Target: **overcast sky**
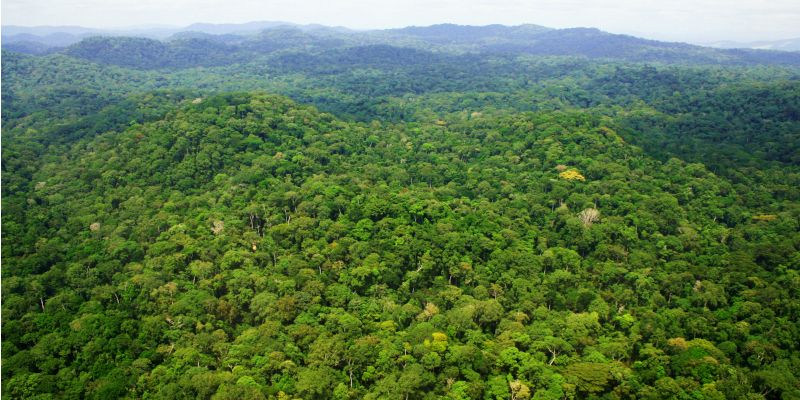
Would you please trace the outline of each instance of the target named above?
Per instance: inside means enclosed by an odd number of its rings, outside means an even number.
[[[480,25],[495,23],[510,24],[531,23],[559,28],[582,26],[595,27],[615,33],[624,33],[658,39],[700,42],[723,40],[752,41],[800,37],[800,0],[2,0],[2,24],[7,25],[76,25],[107,28],[159,24],[184,26],[195,22],[236,23],[258,20],[283,21],[345,26],[352,28],[378,28],[449,23]]]

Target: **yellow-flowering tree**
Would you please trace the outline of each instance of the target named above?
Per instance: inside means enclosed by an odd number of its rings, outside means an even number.
[[[578,180],[581,181],[585,181],[585,177],[579,172],[575,169],[569,169],[558,174],[560,178],[572,181]]]

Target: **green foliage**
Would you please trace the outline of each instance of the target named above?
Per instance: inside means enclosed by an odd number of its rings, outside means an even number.
[[[639,65],[522,56],[437,54],[388,46],[284,52],[263,59],[271,75],[249,62],[194,70],[166,64],[180,48],[202,44],[96,39],[69,51],[98,45],[107,58],[97,61],[141,69],[101,66],[62,55],[31,57],[4,52],[3,121],[3,390],[12,398],[172,398],[335,399],[797,398],[800,226],[796,70]],[[324,47],[317,39],[287,31],[254,38],[266,49],[282,41]],[[337,117],[279,96],[249,92],[257,88],[286,94],[337,113]],[[124,51],[135,44],[142,54]]]

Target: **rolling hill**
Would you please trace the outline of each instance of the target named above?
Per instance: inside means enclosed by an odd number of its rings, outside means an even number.
[[[141,34],[148,37],[199,38],[209,40],[208,61],[199,65],[231,64],[251,59],[256,55],[283,49],[336,49],[353,46],[378,44],[401,47],[412,47],[433,52],[523,54],[542,56],[570,56],[639,62],[654,62],[672,64],[767,65],[800,65],[800,52],[744,49],[722,49],[642,39],[626,35],[619,35],[588,28],[552,29],[534,25],[506,26],[500,25],[478,26],[464,26],[448,24],[377,31],[356,31],[318,26],[303,26],[274,22],[237,25],[196,24],[183,29],[174,29],[168,36],[162,29],[158,35],[143,30]],[[158,46],[142,40],[124,39],[125,31],[112,33],[112,37],[87,39],[86,43],[76,42],[81,36],[71,33],[52,33],[53,28],[46,30],[50,35],[42,38],[16,28],[11,32],[22,32],[3,40],[7,49],[38,54],[44,52],[39,46],[14,44],[22,42],[38,42],[53,47],[71,45],[64,50],[67,54],[112,64],[116,60],[127,66],[134,65],[131,61],[120,60],[115,52],[128,53],[133,57],[146,50],[140,46]],[[165,60],[142,60],[139,67],[157,68],[181,64],[173,55],[164,54]],[[196,44],[170,40],[164,43],[176,52],[193,54],[201,50]],[[226,59],[219,58],[219,49],[230,56]],[[221,49],[209,42],[224,43],[226,47]],[[100,46],[102,39],[109,43]],[[215,35],[223,35],[218,39],[213,39]],[[85,36],[91,31],[79,33]]]

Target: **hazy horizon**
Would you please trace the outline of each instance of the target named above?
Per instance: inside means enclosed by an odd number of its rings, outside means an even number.
[[[153,0],[121,0],[110,3],[99,0],[7,0],[2,3],[2,25],[35,26],[77,26],[101,29],[128,29],[145,26],[161,26],[182,27],[195,23],[236,24],[258,21],[275,21],[345,27],[356,30],[393,28],[451,23],[463,25],[516,25],[528,23],[555,28],[594,27],[610,32],[663,40],[695,42],[732,41],[746,42],[800,38],[800,2],[789,0],[776,0],[767,5],[755,0],[704,0],[700,1],[678,0],[667,3],[651,0],[536,0],[532,1],[514,0],[489,1],[485,0],[382,1],[348,0],[329,1],[307,0],[302,2],[239,0],[235,6],[222,0],[175,0],[168,2]]]
[[[27,25],[2,23],[2,27],[37,28],[75,28],[114,32],[130,32],[140,30],[177,30],[200,24],[221,25],[241,25],[251,23],[283,23],[293,25],[317,25],[335,28],[343,28],[355,31],[363,31],[387,29],[395,29],[409,27],[425,27],[434,25],[451,24],[466,26],[477,26],[500,25],[508,26],[531,25],[537,25],[556,29],[579,28],[597,28],[610,33],[629,35],[646,39],[669,41],[684,42],[702,45],[727,42],[738,43],[778,42],[784,40],[795,40],[800,39],[800,33],[792,36],[756,39],[742,39],[726,38],[698,40],[662,37],[645,32],[627,32],[611,31],[595,26],[569,26],[557,27],[529,22],[524,22],[517,24],[490,23],[484,24],[460,24],[456,22],[436,22],[424,25],[416,24],[367,28],[357,28],[340,25],[333,25],[311,22],[303,23],[291,21],[273,20],[251,20],[239,22],[220,22],[198,21],[185,24],[144,24],[113,26],[97,26],[70,24]]]

